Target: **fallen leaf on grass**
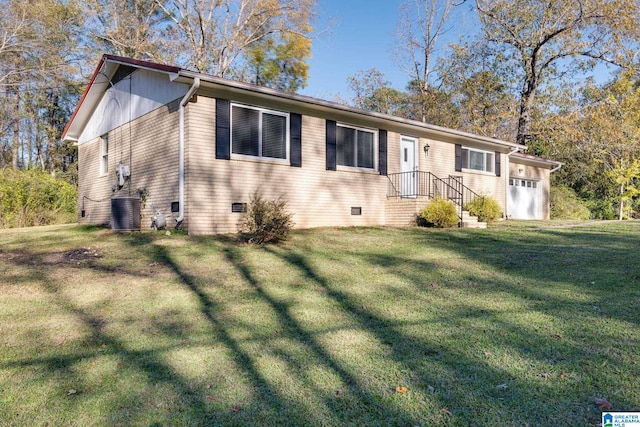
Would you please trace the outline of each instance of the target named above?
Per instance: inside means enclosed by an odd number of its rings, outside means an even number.
[[[75,395],[78,392],[74,389],[70,389],[67,393],[67,396]]]
[[[506,384],[501,384],[497,386],[496,385],[496,389],[504,390],[508,388],[508,385]]]
[[[440,412],[446,415],[451,416],[453,415],[452,412],[445,408],[443,408]]]
[[[608,410],[612,409],[613,407],[612,403],[611,403],[605,399],[596,398],[594,402],[596,402],[595,403],[601,411]]]
[[[563,338],[562,337],[560,334],[555,334],[555,338],[559,340]]]
[[[398,393],[405,393],[409,390],[408,389],[406,386],[399,386],[395,388],[397,394]]]
[[[558,376],[562,379],[564,379],[566,376],[566,374],[564,373],[562,373]]]
[[[336,390],[335,393],[336,396],[341,396],[345,393],[341,390]]]
[[[550,374],[545,372],[544,373],[540,373],[536,374],[536,376],[547,379],[550,377]]]

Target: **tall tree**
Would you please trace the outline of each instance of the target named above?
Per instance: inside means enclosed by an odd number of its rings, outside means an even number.
[[[584,90],[579,104],[574,108],[549,112],[544,120],[540,120],[533,128],[538,135],[531,142],[531,148],[539,154],[552,157],[566,163],[566,167],[561,170],[560,178],[584,196],[594,200],[607,201],[618,207],[617,216],[621,219],[625,212],[625,205],[640,191],[640,84],[633,76],[631,72],[623,72],[613,82],[603,87],[589,86]]]
[[[42,93],[60,93],[69,83],[69,77],[73,75],[74,61],[75,36],[79,27],[79,7],[73,0],[0,0],[0,19],[2,23],[0,34],[0,83],[2,100],[1,104],[8,108],[10,124],[2,123],[0,127],[5,133],[0,133],[4,147],[11,146],[11,161],[13,168],[25,167],[35,158],[37,150],[42,149],[45,141],[53,141],[60,136],[39,134],[40,118],[46,116],[46,105],[36,103]]]
[[[511,0],[475,0],[483,30],[483,38],[497,49],[505,51],[506,59],[519,63],[521,84],[519,114],[516,141],[525,145],[530,137],[531,111],[538,90],[543,83],[555,79],[572,70],[590,70],[600,61],[625,67],[634,55],[638,39],[639,9],[636,0],[535,0],[515,2]]]
[[[242,77],[249,61],[248,54],[251,48],[264,49],[274,52],[278,46],[300,47],[299,37],[306,38],[310,37],[315,0],[170,0],[164,4],[157,0],[171,23],[166,27],[166,38],[174,50],[178,64],[222,77],[232,77],[234,72]],[[310,51],[304,46],[295,61],[307,60]],[[300,67],[297,71],[306,76],[306,68]],[[282,56],[274,62],[282,64]],[[270,39],[272,44],[266,43]]]
[[[276,37],[267,38],[257,42],[246,51],[246,66],[233,72],[234,77],[243,81],[252,82],[257,85],[270,87],[289,92],[295,92],[304,87],[308,77],[309,65],[307,61],[311,54],[311,38],[295,33],[284,33]]]
[[[161,48],[161,36],[162,26],[167,18],[162,8],[164,2],[160,0],[85,0],[86,30],[89,37],[87,41],[89,48],[100,52],[133,58],[167,62],[171,60]]]
[[[404,114],[407,100],[406,95],[402,92],[390,87],[390,82],[387,80],[385,75],[376,69],[373,68],[366,71],[361,71],[352,76],[348,77],[349,87],[354,94],[353,103],[354,106],[363,110],[403,116]]]
[[[501,53],[488,50],[484,43],[472,42],[457,44],[451,44],[449,48],[450,53],[439,60],[439,67],[449,70],[443,77],[443,87],[451,95],[453,102],[457,107],[460,117],[460,129],[472,133],[508,140],[513,140],[515,136],[515,118],[514,112],[517,108],[517,100],[512,93],[513,81],[512,77],[513,73],[504,59]]]
[[[397,26],[396,34],[397,44],[397,61],[401,68],[410,78],[412,91],[417,95],[415,99],[422,110],[418,120],[428,121],[429,110],[440,107],[430,103],[433,99],[433,92],[431,88],[434,78],[436,55],[440,37],[450,29],[449,20],[456,4],[454,0],[409,0],[401,6],[401,16]]]

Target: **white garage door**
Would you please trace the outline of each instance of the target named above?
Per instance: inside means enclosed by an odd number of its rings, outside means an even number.
[[[538,181],[522,179],[509,178],[508,201],[508,217],[514,219],[543,219],[541,195],[541,186]]]

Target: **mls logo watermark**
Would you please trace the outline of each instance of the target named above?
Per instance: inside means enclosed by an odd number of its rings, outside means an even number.
[[[603,412],[602,415],[602,427],[640,427],[640,412]]]

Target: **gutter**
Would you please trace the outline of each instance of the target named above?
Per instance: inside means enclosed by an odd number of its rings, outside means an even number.
[[[176,217],[176,230],[180,226],[184,218],[184,182],[185,178],[184,155],[184,146],[185,142],[184,137],[185,128],[184,119],[184,113],[185,107],[200,86],[200,77],[195,77],[192,85],[181,101],[179,109],[179,202],[179,214],[177,219]]]
[[[511,151],[506,154],[507,163],[506,161],[506,170],[507,168],[505,179],[505,189],[504,200],[505,206],[504,219],[508,219],[508,214],[509,193],[508,195],[509,189],[510,162],[509,157],[513,154],[518,152],[522,149],[526,149],[526,146],[518,146],[516,147],[512,147]]]
[[[550,174],[555,172],[559,170],[564,164],[559,162],[558,161],[558,166],[557,166],[554,168],[550,170]]]

